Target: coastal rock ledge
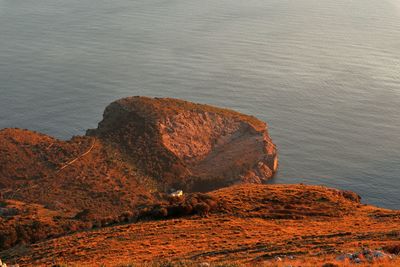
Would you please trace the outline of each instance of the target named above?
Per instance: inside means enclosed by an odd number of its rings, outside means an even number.
[[[167,188],[179,188],[191,191],[208,191],[241,182],[261,183],[271,178],[277,170],[278,164],[277,150],[268,133],[267,124],[252,116],[245,115],[234,111],[201,104],[197,104],[181,100],[168,98],[128,97],[112,102],[106,109],[102,120],[99,124],[97,129],[88,130],[86,135],[95,137],[118,148],[127,157],[133,161],[137,167],[163,184]]]

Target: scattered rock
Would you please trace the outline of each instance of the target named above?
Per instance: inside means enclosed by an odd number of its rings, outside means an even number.
[[[393,257],[392,255],[382,252],[384,251],[377,250],[373,250],[366,248],[365,247],[362,251],[353,253],[348,253],[337,256],[336,259],[338,261],[344,261],[347,259],[354,263],[361,263],[365,261],[372,262],[375,260],[384,259],[392,259]]]
[[[384,258],[389,256],[391,256],[383,252],[378,250],[379,251],[374,251],[373,254],[374,257],[377,258]]]

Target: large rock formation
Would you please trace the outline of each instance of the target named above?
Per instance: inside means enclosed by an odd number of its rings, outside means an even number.
[[[86,266],[119,265],[134,254],[137,263],[166,258],[174,260],[246,261],[271,258],[277,255],[324,255],[351,248],[356,244],[375,246],[397,242],[400,235],[400,213],[362,205],[358,195],[350,192],[313,186],[293,185],[268,185],[242,184],[207,193],[188,193],[176,198],[164,193],[172,188],[193,191],[206,191],[241,182],[261,183],[273,175],[277,167],[277,151],[268,134],[266,124],[252,117],[229,110],[172,99],[156,99],[140,97],[120,99],[108,106],[97,129],[88,131],[87,135],[64,141],[26,130],[14,129],[0,130],[0,258],[26,266],[54,264],[60,262]],[[175,220],[171,218],[196,215],[211,216]],[[119,225],[144,220],[141,224]],[[164,218],[172,219],[160,222]]]
[[[147,174],[159,179],[166,188],[177,187],[193,191],[206,191],[240,182],[261,183],[272,177],[277,169],[277,151],[268,134],[267,125],[254,117],[245,115],[234,111],[168,98],[129,97],[114,102],[106,108],[103,119],[96,130],[89,130],[88,135],[96,136],[108,143],[114,144],[137,164]]]
[[[248,182],[259,183],[271,177],[276,169],[277,162],[275,147],[268,135],[265,124],[255,118],[232,111],[171,99],[155,99],[140,97],[133,97],[119,100],[111,104],[105,111],[103,120],[97,130],[88,130],[88,136],[78,136],[66,141],[58,140],[49,136],[27,130],[15,129],[0,129],[0,250],[5,249],[24,242],[28,243],[88,228],[107,225],[111,222],[128,221],[135,217],[139,209],[157,201],[164,192],[173,188],[188,191],[206,191],[239,182]]]

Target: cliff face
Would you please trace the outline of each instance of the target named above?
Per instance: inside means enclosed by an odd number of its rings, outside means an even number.
[[[192,191],[207,191],[238,182],[247,182],[260,183],[272,177],[277,167],[276,149],[267,132],[266,124],[252,117],[229,110],[172,99],[157,99],[141,97],[129,97],[117,101],[109,105],[104,112],[104,117],[96,130],[88,130],[88,136],[76,137],[68,141],[61,141],[45,135],[26,130],[6,129],[0,131],[0,188],[7,196],[11,195],[24,199],[50,199],[42,202],[47,205],[52,199],[56,191],[43,189],[46,187],[51,188],[55,185],[63,185],[64,190],[56,194],[70,191],[64,199],[69,199],[76,187],[81,183],[85,184],[84,195],[95,193],[97,187],[102,193],[115,185],[113,179],[127,179],[126,183],[138,186],[141,192],[154,190],[157,183],[160,190],[179,188]],[[151,190],[142,180],[152,184]],[[64,169],[63,166],[75,161]],[[90,150],[86,156],[81,156]]]
[[[134,218],[139,208],[157,200],[160,192],[176,189],[183,189],[187,191],[207,191],[234,183],[243,182],[260,183],[273,175],[276,158],[276,151],[266,130],[266,124],[253,117],[244,115],[233,111],[171,99],[156,99],[140,97],[132,97],[119,100],[109,105],[104,112],[104,118],[96,130],[89,130],[87,136],[77,136],[65,142],[33,131],[17,129],[0,129],[0,250],[11,247],[20,242],[33,242],[52,236],[56,236],[93,226],[108,225],[109,221],[121,221],[121,214],[125,218]],[[90,222],[81,219],[81,217],[90,218]]]
[[[26,130],[14,129],[0,129],[0,258],[26,266],[53,264],[60,261],[80,265],[97,266],[101,263],[116,265],[124,262],[133,255],[138,262],[167,258],[174,260],[244,261],[271,258],[277,255],[324,255],[354,248],[355,243],[375,246],[397,242],[400,235],[400,212],[361,205],[359,196],[354,193],[321,187],[297,185],[255,185],[270,178],[277,169],[277,151],[268,134],[266,124],[252,117],[229,110],[172,99],[157,99],[141,97],[131,97],[116,101],[107,107],[97,129],[87,131],[87,135],[64,141]],[[162,193],[173,188],[188,191],[208,191],[219,189],[208,193],[188,193],[178,198]],[[243,182],[249,183],[223,188],[228,185]],[[132,223],[138,220],[146,220],[140,224]],[[27,244],[23,249],[16,244]],[[210,214],[207,218],[197,216]]]
[[[277,169],[277,151],[268,133],[266,124],[253,117],[241,114],[230,110],[173,99],[161,98],[129,97],[117,101],[108,106],[104,113],[104,117],[97,129],[88,131],[88,135],[99,137],[103,141],[111,143],[120,149],[148,174],[159,179],[168,187],[177,187],[192,191],[206,191],[240,182],[260,183],[272,177]]]

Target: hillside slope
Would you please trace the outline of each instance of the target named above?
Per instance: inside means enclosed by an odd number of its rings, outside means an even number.
[[[66,263],[79,266],[117,266],[122,264],[161,260],[205,262],[237,262],[249,264],[275,262],[275,256],[293,256],[297,263],[302,262],[301,266],[311,266],[303,262],[331,260],[342,253],[359,251],[364,247],[377,248],[392,244],[399,244],[400,232],[400,212],[387,210],[361,204],[354,193],[316,186],[292,185],[252,185],[248,184],[229,187],[210,193],[211,197],[224,202],[223,208],[210,213],[208,217],[192,216],[166,220],[146,221],[133,224],[122,225],[79,233],[38,243],[22,248],[15,248],[0,254],[11,262],[15,261],[23,264],[34,264],[39,267],[55,263]],[[393,266],[388,261],[385,266]]]
[[[129,97],[114,102],[107,107],[97,129],[88,130],[87,136],[77,136],[65,141],[32,131],[17,129],[0,129],[0,258],[10,263],[16,262],[23,266],[47,266],[58,263],[82,266],[117,265],[132,262],[140,263],[162,259],[195,261],[255,263],[269,261],[278,255],[293,255],[300,259],[334,257],[344,251],[355,251],[367,246],[376,248],[393,244],[400,247],[400,213],[361,204],[358,194],[324,187],[299,185],[262,185],[275,174],[278,166],[277,151],[268,133],[267,125],[253,117],[228,110],[174,99],[137,97]],[[168,194],[175,189],[184,189],[184,196],[177,197]]]
[[[158,99],[142,97],[130,97],[113,102],[106,108],[103,119],[96,130],[88,130],[88,136],[77,136],[65,142],[43,134],[21,129],[4,129],[0,131],[0,250],[22,243],[28,243],[85,229],[107,225],[125,220],[137,220],[141,207],[148,206],[164,197],[162,193],[177,189],[188,191],[206,191],[239,182],[250,182],[261,183],[272,176],[277,166],[276,150],[268,134],[265,123],[252,117],[229,110],[172,99]]]
[[[86,208],[95,209],[101,216],[111,211],[122,212],[121,207],[133,207],[138,200],[149,198],[152,180],[140,174],[117,150],[105,145],[101,141],[91,137],[75,137],[68,141],[61,141],[45,135],[25,130],[13,129],[0,130],[0,186],[3,199],[12,199],[45,205],[48,209],[61,210],[66,213],[75,213]]]

